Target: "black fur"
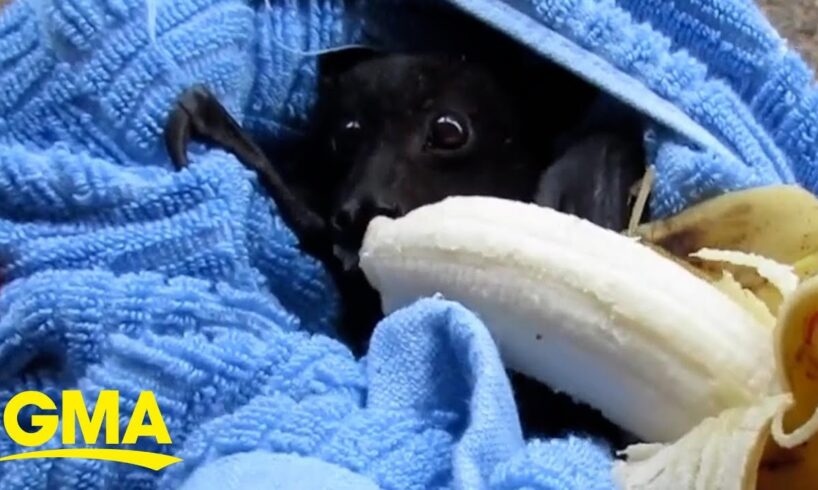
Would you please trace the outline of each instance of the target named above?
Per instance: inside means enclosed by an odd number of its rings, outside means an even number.
[[[375,324],[382,316],[378,295],[369,285],[357,265],[357,254],[368,223],[375,215],[401,216],[416,208],[453,195],[487,195],[547,205],[583,216],[609,228],[623,228],[627,217],[628,190],[644,171],[638,125],[632,120],[610,124],[595,117],[593,106],[599,95],[591,86],[547,64],[527,66],[521,72],[495,60],[475,60],[457,55],[436,53],[388,54],[358,51],[323,60],[318,108],[311,137],[304,146],[303,157],[282,176],[266,153],[233,121],[215,97],[202,87],[195,87],[183,94],[169,121],[166,134],[170,157],[179,166],[186,165],[185,148],[191,138],[218,145],[235,153],[244,164],[257,171],[262,182],[301,241],[305,250],[321,259],[331,271],[341,292],[344,309],[343,330],[347,341],[361,353]],[[536,385],[516,377],[518,399],[523,417],[532,417],[555,395],[532,388]],[[596,415],[591,428],[612,440],[616,430]],[[549,429],[535,422],[529,428]],[[541,415],[557,420],[553,412]]]

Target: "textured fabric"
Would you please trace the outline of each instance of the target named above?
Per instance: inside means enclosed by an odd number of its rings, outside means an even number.
[[[812,191],[818,191],[814,145],[805,144],[818,126],[812,107],[816,94],[809,83],[813,74],[796,55],[786,49],[785,41],[772,29],[766,19],[749,0],[657,0],[653,1],[623,0],[451,0],[457,5],[502,29],[549,58],[563,64],[654,118],[658,125],[647,137],[649,153],[658,175],[651,205],[657,217],[677,212],[691,204],[723,192],[772,183],[793,183],[796,178]],[[770,110],[790,119],[788,134],[779,135],[769,123]],[[767,91],[761,98],[752,91],[773,83],[781,85],[779,71],[785,71],[789,86]]]
[[[253,175],[222,151],[196,152],[189,170],[173,172],[162,149],[161,129],[176,94],[194,82],[205,82],[247,128],[284,140],[300,131],[315,95],[315,52],[355,43],[385,41],[399,32],[421,37],[425,21],[395,10],[421,1],[267,0],[14,0],[0,15],[0,405],[25,388],[43,390],[58,399],[62,389],[81,388],[90,402],[101,389],[119,389],[124,406],[132,406],[141,390],[154,390],[174,442],[169,450],[184,460],[158,473],[123,464],[82,460],[32,460],[0,463],[0,487],[14,489],[386,488],[549,489],[612,489],[609,451],[581,438],[523,441],[507,377],[487,331],[472,313],[441,298],[427,298],[387,318],[378,326],[366,359],[356,361],[346,347],[332,339],[338,300],[321,266],[301,253]],[[797,181],[817,191],[818,104],[809,69],[792,53],[749,0],[449,0],[600,85],[657,120],[645,140],[658,175],[653,209],[665,215],[715,193],[768,183]],[[2,433],[0,455],[21,450]],[[158,449],[142,439],[139,449]],[[46,447],[60,447],[57,436]]]

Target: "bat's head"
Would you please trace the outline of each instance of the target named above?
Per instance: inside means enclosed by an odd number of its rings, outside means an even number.
[[[371,55],[336,72],[324,85],[323,139],[327,146],[331,177],[340,183],[329,206],[338,257],[354,266],[363,235],[370,220],[376,215],[401,216],[418,207],[456,195],[482,195],[529,201],[536,191],[537,179],[548,160],[543,145],[549,139],[547,119],[554,115],[526,109],[527,101],[500,76],[480,64],[449,54],[392,54],[383,56]]]

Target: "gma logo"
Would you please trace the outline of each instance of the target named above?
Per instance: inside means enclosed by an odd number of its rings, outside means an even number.
[[[77,445],[77,425],[80,430],[85,445],[96,445],[104,422],[105,430],[105,445],[134,445],[140,437],[154,438],[159,445],[170,445],[172,442],[153,393],[149,391],[141,392],[132,412],[123,435],[120,440],[120,415],[119,392],[115,390],[102,390],[93,411],[90,415],[80,390],[68,390],[63,392],[60,414],[36,414],[31,416],[31,426],[37,430],[27,431],[20,426],[18,418],[20,411],[27,406],[35,406],[42,410],[58,410],[55,403],[47,394],[36,391],[25,391],[17,394],[9,400],[3,413],[3,427],[11,439],[19,445],[26,447],[39,447],[54,438],[62,419],[62,446]],[[75,458],[101,460],[130,464],[158,471],[182,459],[165,454],[136,450],[104,448],[61,448],[46,450],[37,450],[0,457],[0,462],[17,460],[51,458]]]

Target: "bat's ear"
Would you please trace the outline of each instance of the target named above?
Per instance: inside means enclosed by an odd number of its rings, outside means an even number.
[[[523,132],[531,131],[530,137],[533,142],[551,141],[555,135],[564,133],[568,128],[576,128],[585,119],[600,93],[598,88],[570,72],[561,66],[547,60],[527,56],[518,62],[508,62],[505,69],[500,75],[500,80],[517,105],[523,123]]]
[[[375,57],[380,53],[373,48],[359,47],[351,47],[325,53],[318,56],[318,71],[322,86],[331,85],[336,80],[338,76],[360,63]]]

